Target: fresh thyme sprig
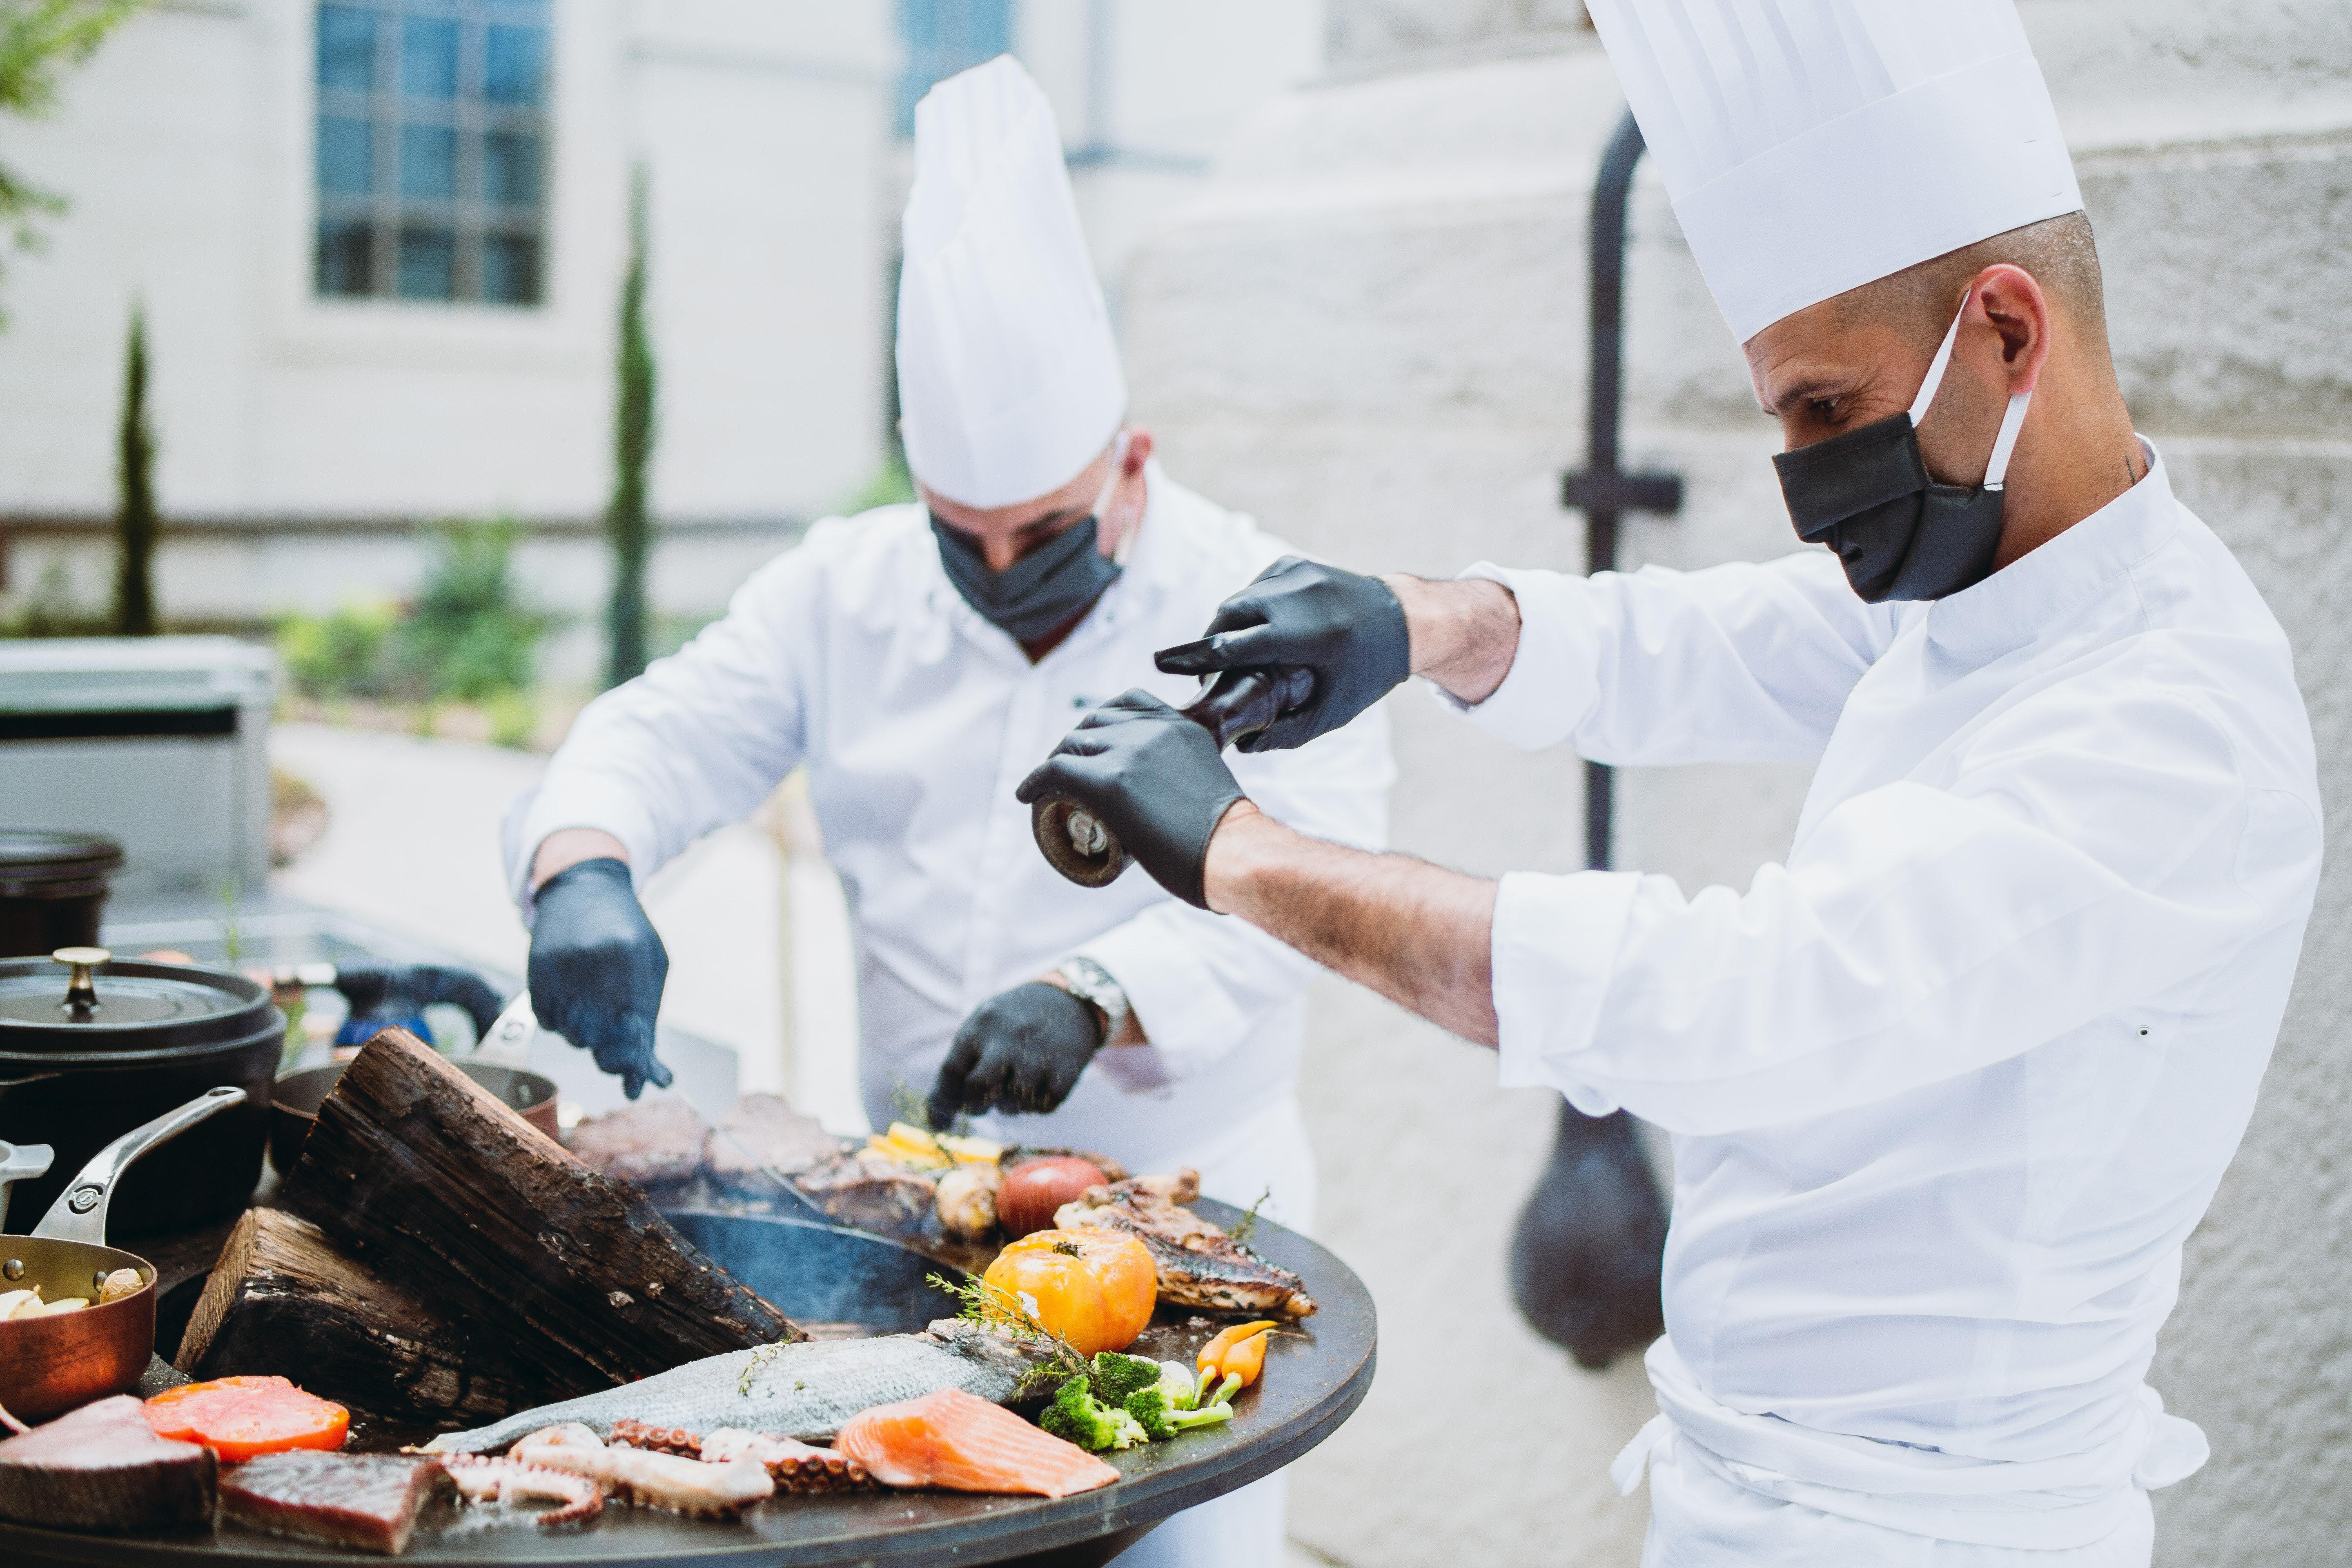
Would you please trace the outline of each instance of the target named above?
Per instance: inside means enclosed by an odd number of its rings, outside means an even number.
[[[935,1272],[928,1276],[928,1282],[959,1300],[961,1318],[992,1331],[1006,1331],[1041,1350],[1046,1360],[1023,1375],[1019,1392],[1025,1396],[1042,1383],[1058,1383],[1073,1375],[1092,1376],[1092,1362],[1066,1339],[1045,1325],[1026,1300],[977,1276],[966,1275],[960,1282]]]
[[[958,1136],[968,1135],[970,1123],[968,1116],[959,1111],[946,1129],[933,1129],[930,1121],[928,1100],[895,1073],[890,1076],[888,1090],[894,1118],[917,1128],[936,1132],[942,1131]]]
[[[781,1355],[785,1346],[780,1342],[755,1347],[745,1364],[738,1386],[739,1396],[749,1397],[754,1382],[759,1373]]]
[[[1260,1208],[1272,1196],[1270,1184],[1264,1188],[1259,1195],[1228,1234],[1230,1238],[1236,1243],[1246,1243],[1254,1235],[1258,1220]]]

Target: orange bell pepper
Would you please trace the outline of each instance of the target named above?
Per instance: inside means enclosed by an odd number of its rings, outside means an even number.
[[[1126,1349],[1150,1322],[1157,1300],[1157,1272],[1148,1249],[1134,1237],[1090,1226],[1077,1231],[1044,1230],[1008,1244],[985,1271],[983,1280],[994,1300],[1018,1302],[1045,1328],[1067,1342],[1082,1355]]]
[[[1200,1408],[1229,1399],[1233,1394],[1255,1383],[1260,1375],[1271,1331],[1277,1326],[1273,1321],[1262,1321],[1234,1325],[1223,1330],[1201,1350],[1196,1358],[1202,1393],[1196,1402]],[[1213,1394],[1210,1391],[1211,1379],[1221,1379]]]

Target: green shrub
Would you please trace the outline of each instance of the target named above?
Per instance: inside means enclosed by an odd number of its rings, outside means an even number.
[[[510,521],[446,525],[439,531],[436,559],[413,611],[399,628],[393,655],[404,686],[419,698],[478,702],[496,693],[525,688],[533,680],[537,647],[547,628],[547,618],[521,607],[512,581],[511,556],[517,530]]]
[[[510,556],[518,530],[511,522],[451,523],[438,530],[432,563],[416,601],[404,608],[389,605],[345,605],[328,617],[291,616],[278,623],[276,642],[295,689],[313,698],[392,698],[429,707],[446,701],[484,703],[525,691],[534,682],[536,653],[550,619],[521,605],[513,580]]]
[[[275,641],[282,663],[296,689],[312,698],[377,697],[386,690],[385,652],[398,618],[396,608],[390,604],[346,605],[326,617],[293,616],[278,622]]]

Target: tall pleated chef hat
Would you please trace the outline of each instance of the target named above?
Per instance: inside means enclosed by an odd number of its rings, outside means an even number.
[[[2080,192],[2045,84],[2011,0],[1586,0],[1696,261],[1736,338],[1744,342],[1770,322],[1834,295],[2000,233],[2081,208]]]
[[[938,83],[915,110],[915,178],[902,226],[904,254],[898,313],[897,353],[904,447],[913,475],[940,496],[978,509],[1034,500],[1069,483],[1109,444],[1126,410],[1126,391],[1107,308],[1084,241],[1052,108],[1030,76],[1008,54]]]

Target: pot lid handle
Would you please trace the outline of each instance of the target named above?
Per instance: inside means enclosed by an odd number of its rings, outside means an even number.
[[[34,1237],[104,1245],[108,1208],[115,1188],[125,1171],[145,1152],[207,1118],[247,1100],[246,1091],[235,1086],[220,1086],[118,1138],[94,1156],[31,1231]]]
[[[55,950],[51,955],[52,961],[68,966],[69,972],[68,987],[64,1006],[79,1015],[95,1010],[98,1004],[92,975],[94,968],[111,961],[110,950],[93,946],[72,946]]]

